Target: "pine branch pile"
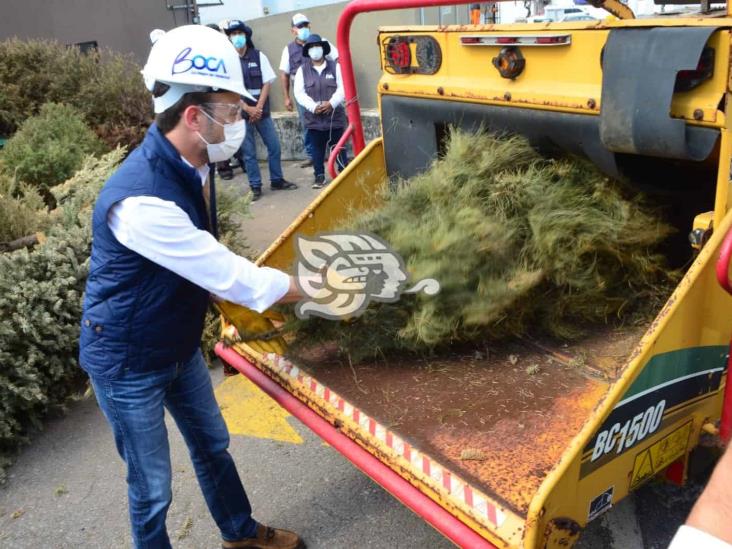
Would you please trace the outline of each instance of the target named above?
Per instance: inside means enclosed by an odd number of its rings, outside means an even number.
[[[626,196],[622,187],[597,171],[590,163],[575,159],[547,159],[539,155],[524,138],[453,133],[445,155],[428,172],[398,184],[395,190],[384,187],[383,205],[375,210],[355,215],[343,230],[371,232],[385,239],[404,259],[412,281],[433,277],[442,285],[437,297],[405,295],[394,304],[372,304],[360,318],[338,322],[319,319],[292,322],[289,326],[296,334],[293,351],[319,343],[334,342],[355,361],[397,350],[430,351],[461,342],[496,340],[517,335],[548,335],[566,339],[581,337],[593,324],[635,322],[654,313],[671,291],[678,274],[667,269],[665,259],[654,250],[673,231],[638,197]]]

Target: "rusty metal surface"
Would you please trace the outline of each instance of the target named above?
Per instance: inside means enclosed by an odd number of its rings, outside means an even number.
[[[609,329],[577,344],[565,347],[549,342],[530,344],[520,340],[498,348],[466,348],[454,354],[428,359],[390,358],[387,365],[382,362],[350,366],[331,360],[320,350],[298,360],[311,374],[406,439],[519,515],[526,516],[529,505],[539,486],[605,394],[643,331],[638,329],[619,331]]]

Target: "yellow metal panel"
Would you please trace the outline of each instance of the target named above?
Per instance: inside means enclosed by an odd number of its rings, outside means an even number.
[[[730,168],[732,168],[732,144],[730,141],[730,134],[729,130],[725,128],[721,133],[719,161],[718,166],[717,184],[715,200],[715,207],[713,221],[713,227],[721,225],[722,220],[730,208],[730,198],[732,195],[729,188],[730,184]]]
[[[374,207],[379,199],[379,190],[386,180],[386,174],[382,141],[380,137],[373,141],[325,189],[268,248],[257,260],[257,264],[287,270],[291,268],[294,258],[294,241],[297,234],[310,235],[331,230],[355,211],[361,211]]]
[[[658,431],[638,445],[620,454],[580,481],[580,470],[582,451],[606,418],[653,356],[667,352],[697,347],[729,344],[732,321],[732,297],[725,293],[716,282],[715,264],[723,238],[732,227],[732,213],[728,213],[655,320],[632,355],[629,365],[572,443],[558,465],[545,480],[530,506],[526,547],[536,547],[542,537],[548,520],[556,516],[570,517],[583,526],[588,520],[588,502],[610,487],[614,488],[613,501],[620,501],[630,490],[630,481],[637,455],[674,431],[689,420],[693,419],[690,447],[697,443],[701,425],[709,418],[718,418],[721,411],[723,383],[716,393],[668,416]]]
[[[602,85],[601,53],[610,29],[596,25],[591,30],[585,25],[569,24],[554,25],[494,26],[491,32],[466,31],[440,32],[429,33],[439,42],[444,58],[440,69],[435,75],[384,73],[379,84],[379,93],[385,94],[518,107],[596,115],[600,113]],[[729,31],[715,32],[708,44],[715,49],[715,68],[713,77],[692,91],[675,94],[671,106],[671,116],[687,119],[692,125],[719,126],[725,121],[718,108],[727,88],[729,75]],[[503,46],[462,45],[460,41],[461,36],[514,34],[528,36],[551,35],[561,31],[571,35],[571,45],[543,46],[519,46],[527,64],[523,72],[514,80],[502,78],[491,63]],[[380,43],[389,36],[408,34],[413,30],[390,31],[380,35]]]

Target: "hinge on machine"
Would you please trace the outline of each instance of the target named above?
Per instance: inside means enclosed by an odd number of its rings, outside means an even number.
[[[701,250],[711,236],[713,231],[713,220],[714,212],[705,212],[695,216],[692,230],[689,235],[689,241],[692,248],[697,251]]]

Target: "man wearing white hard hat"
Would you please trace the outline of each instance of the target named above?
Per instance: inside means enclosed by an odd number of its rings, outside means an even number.
[[[202,493],[223,538],[223,548],[297,549],[304,545],[293,532],[265,527],[253,520],[251,507],[228,449],[229,435],[214,396],[210,376],[199,347],[210,296],[262,312],[278,301],[296,301],[298,294],[293,279],[282,271],[258,266],[226,249],[210,232],[216,215],[207,207],[203,190],[210,163],[229,159],[239,148],[246,132],[239,98],[246,97],[239,58],[235,48],[224,35],[204,26],[190,25],[150,35],[154,43],[142,76],[152,94],[156,119],[143,140],[105,184],[94,206],[92,251],[81,322],[80,363],[90,378],[97,400],[112,429],[117,448],[127,467],[128,499],[133,541],[135,548],[171,548],[165,522],[171,499],[171,462],[164,413],[166,407],[186,441]]]
[[[279,68],[281,73],[281,80],[286,110],[293,111],[293,103],[290,93],[290,87],[298,70],[303,62],[303,48],[311,32],[311,25],[307,16],[301,13],[297,13],[291,19],[291,32],[294,38],[292,42],[285,46],[282,52]],[[305,108],[295,101],[301,126],[305,152],[307,159],[300,167],[312,166],[313,148],[305,128]],[[334,45],[324,39],[329,45],[330,51],[326,58],[337,62],[338,52]]]

